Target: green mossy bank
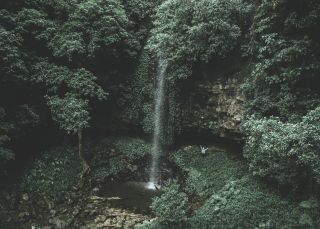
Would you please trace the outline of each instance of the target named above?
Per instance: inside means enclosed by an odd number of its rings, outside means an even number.
[[[283,196],[276,188],[270,188],[263,182],[252,176],[248,170],[246,163],[235,155],[222,149],[211,148],[206,155],[202,155],[198,146],[190,146],[179,150],[171,155],[172,160],[177,164],[184,174],[183,178],[177,181],[179,183],[169,183],[160,197],[156,198],[153,205],[157,220],[137,228],[234,228],[318,228],[320,222],[318,217],[319,211],[318,201],[314,198],[310,198],[298,200]],[[171,215],[177,217],[168,217]]]

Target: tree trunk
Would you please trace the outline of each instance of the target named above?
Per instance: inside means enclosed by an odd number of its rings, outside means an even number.
[[[85,159],[84,160],[82,149],[82,130],[80,130],[82,129],[78,130],[78,150],[79,158],[81,161],[83,169],[83,173],[82,176],[89,170],[89,166]]]

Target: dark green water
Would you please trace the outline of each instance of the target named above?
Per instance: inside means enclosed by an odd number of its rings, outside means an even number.
[[[152,198],[156,196],[160,193],[158,190],[147,189],[146,187],[147,183],[145,182],[127,181],[129,182],[109,182],[105,184],[101,190],[100,195],[106,197],[109,201],[112,207],[116,207],[128,209],[138,213],[142,213],[146,214],[150,213],[151,210],[150,206],[152,202]]]

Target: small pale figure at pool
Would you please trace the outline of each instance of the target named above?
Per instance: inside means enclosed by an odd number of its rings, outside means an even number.
[[[206,148],[200,145],[201,152],[202,154],[206,154],[206,151],[209,149],[207,148]]]

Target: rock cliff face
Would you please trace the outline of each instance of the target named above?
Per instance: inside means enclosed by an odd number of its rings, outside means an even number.
[[[241,82],[234,78],[224,82],[219,80],[209,83],[207,82],[198,84],[195,91],[191,94],[190,109],[191,113],[187,120],[186,124],[187,128],[191,128],[200,131],[209,131],[218,136],[235,139],[241,139],[240,126],[244,111],[243,104],[245,98],[240,91],[240,86]]]
[[[183,138],[190,134],[200,135],[209,132],[216,136],[238,140],[243,139],[239,129],[244,111],[243,105],[245,99],[240,90],[242,79],[247,73],[247,67],[234,69],[231,73],[222,68],[212,73],[206,74],[199,72],[202,76],[178,81],[173,85],[167,84],[166,92],[165,119],[166,121],[164,129],[166,130],[164,143],[169,145],[173,143],[176,138]],[[128,127],[129,133],[133,126],[142,129],[145,134],[152,134],[153,128],[154,87],[156,67],[151,68],[149,62],[145,63],[150,69],[143,74],[136,74],[128,86],[129,91],[121,93],[126,96],[118,104],[121,104],[121,114],[113,115],[120,118],[119,122]],[[217,75],[214,79],[208,76],[212,76]],[[111,124],[103,126],[113,126]]]

